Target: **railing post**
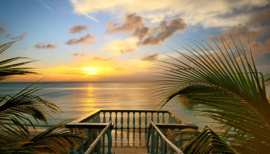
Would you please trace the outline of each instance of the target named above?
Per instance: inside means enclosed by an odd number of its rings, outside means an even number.
[[[84,154],[83,146],[84,146],[85,141],[82,139],[80,139],[81,144],[79,148],[79,154]],[[79,134],[83,134],[85,132],[81,130],[84,130],[82,129],[78,131],[81,133]]]
[[[153,121],[153,112],[151,112],[151,121]]]
[[[151,131],[151,145],[150,146],[151,150],[151,154],[154,154],[154,129],[152,126]]]
[[[72,147],[71,152],[70,154],[76,154],[76,150],[75,147]],[[71,134],[75,134],[75,128],[70,128],[70,130]]]
[[[111,126],[110,126],[107,131],[108,143],[108,154],[111,154],[112,142],[111,130]]]
[[[154,132],[156,132],[155,139],[155,153],[158,154],[158,148],[159,146],[158,145],[159,135],[157,131]]]

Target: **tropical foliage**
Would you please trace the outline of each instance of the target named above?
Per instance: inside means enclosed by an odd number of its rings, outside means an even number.
[[[68,153],[73,146],[75,147],[79,145],[78,139],[86,139],[85,136],[71,134],[69,130],[63,127],[67,122],[62,122],[53,126],[42,132],[34,136],[30,129],[37,131],[35,123],[39,124],[44,122],[48,127],[48,117],[52,118],[60,113],[60,108],[53,103],[44,99],[37,95],[35,95],[36,92],[46,87],[45,85],[36,86],[35,82],[15,95],[13,96],[7,95],[0,97],[0,153],[48,153],[54,153],[58,154],[63,153]],[[36,74],[36,73],[25,67],[20,66],[33,62],[32,60],[28,60],[23,62],[16,62],[19,60],[24,60],[29,58],[21,57],[12,58],[0,61],[0,82],[4,79],[13,75],[17,75]],[[7,49],[15,42],[9,42],[11,43],[4,44],[0,46],[0,53],[4,52]]]
[[[186,105],[196,106],[196,110],[202,115],[211,118],[217,126],[214,130],[224,141],[229,142],[231,147],[240,153],[246,154],[253,153],[266,153],[270,151],[270,107],[269,100],[266,95],[266,85],[270,79],[270,73],[264,74],[258,71],[253,58],[252,52],[250,47],[244,47],[240,40],[236,42],[232,39],[230,43],[221,36],[220,39],[220,44],[213,41],[213,44],[205,42],[205,46],[198,42],[192,41],[185,48],[189,53],[175,51],[185,58],[185,61],[169,56],[172,61],[162,61],[161,72],[163,78],[161,86],[158,92],[158,98],[163,100],[160,105],[163,106],[175,97],[180,97]],[[204,147],[194,140],[193,140],[188,147]],[[200,137],[206,140],[208,135],[201,134]]]

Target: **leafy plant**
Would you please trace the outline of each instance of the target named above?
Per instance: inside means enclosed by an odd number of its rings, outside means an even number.
[[[60,108],[53,103],[44,99],[34,93],[46,87],[46,86],[41,84],[41,85],[34,87],[37,82],[32,84],[13,96],[7,95],[0,97],[0,153],[45,153],[54,153],[58,154],[63,153],[68,153],[72,147],[78,147],[80,143],[78,139],[87,139],[87,137],[81,135],[77,135],[70,133],[69,129],[63,127],[67,122],[62,122],[51,127],[35,136],[30,132],[31,128],[37,131],[36,124],[35,126],[34,121],[40,124],[40,122],[44,123],[49,127],[48,121],[48,117],[52,118],[60,113]],[[24,57],[16,57],[0,61],[0,81],[10,76],[15,75],[38,74],[35,72],[29,70],[32,68],[21,67],[21,66],[32,62],[34,61],[16,62],[20,60],[28,59]],[[0,53],[2,53],[11,46],[15,42],[12,42],[0,45]]]
[[[242,44],[240,40],[236,43],[232,38],[233,45],[229,44],[221,35],[221,44],[219,45],[213,40],[214,46],[206,42],[206,45],[193,41],[185,47],[189,54],[177,51],[175,51],[185,58],[189,62],[185,62],[173,57],[169,58],[175,62],[162,61],[164,65],[160,68],[164,71],[161,73],[163,78],[161,86],[158,93],[158,98],[163,100],[160,106],[163,106],[175,97],[182,97],[185,103],[189,105],[196,106],[202,116],[206,116],[214,120],[214,123],[217,123],[220,129],[215,129],[221,136],[223,140],[228,142],[237,152],[246,154],[251,153],[262,153],[269,152],[270,146],[270,107],[269,100],[267,99],[265,86],[270,79],[270,74],[264,74],[258,71],[255,64],[251,49],[247,51]],[[194,142],[193,144],[198,144]]]

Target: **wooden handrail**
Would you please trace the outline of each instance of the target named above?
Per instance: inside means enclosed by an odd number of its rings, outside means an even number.
[[[107,132],[108,130],[111,126],[112,122],[110,121],[107,125],[102,131],[96,139],[90,146],[85,153],[86,154],[90,154],[97,144],[101,139],[101,137],[105,134],[106,130]]]
[[[182,150],[181,150],[177,147],[169,140],[168,140],[166,136],[164,136],[164,135],[155,124],[151,121],[151,123],[149,128],[150,130],[152,126],[158,133],[167,144],[178,154],[184,154]],[[147,145],[148,147],[149,139],[150,135],[149,137],[148,135],[148,141]],[[151,146],[153,146],[152,144]],[[156,146],[158,146],[157,144]],[[148,148],[149,150],[149,147]],[[152,151],[151,152],[152,154]]]

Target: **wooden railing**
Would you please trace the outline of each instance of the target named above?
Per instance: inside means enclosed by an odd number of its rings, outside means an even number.
[[[90,114],[73,121],[70,123],[66,124],[66,128],[70,128],[71,132],[76,133],[85,133],[91,138],[87,141],[82,140],[79,149],[72,149],[72,154],[97,153],[106,153],[110,154],[112,145],[112,137],[111,130],[114,129],[115,135],[115,141],[118,141],[117,136],[117,129],[121,129],[121,136],[123,130],[127,129],[127,134],[131,128],[133,132],[133,134],[135,129],[139,129],[141,133],[141,129],[145,129],[145,142],[148,146],[151,134],[151,153],[155,154],[159,151],[163,152],[172,149],[176,152],[181,152],[178,148],[169,141],[159,129],[159,128],[174,128],[195,127],[195,125],[184,122],[177,117],[176,117],[174,113],[170,111],[158,110],[106,110],[96,110]],[[149,129],[148,134],[148,140],[147,137],[147,132],[149,124],[151,129]],[[107,151],[103,150],[107,147]],[[160,138],[160,144],[158,139],[158,138]],[[133,135],[133,141],[134,139],[134,134]],[[141,139],[141,136],[138,137]],[[169,148],[166,147],[169,146]]]
[[[71,154],[100,154],[104,154],[106,150],[107,152],[105,153],[111,154],[112,143],[112,139],[111,130],[113,126],[112,122],[106,123],[94,123],[96,124],[90,123],[78,123],[74,122],[72,123],[66,124],[66,127],[70,129],[72,133],[76,134],[80,133],[81,134],[83,133],[89,137],[89,141],[81,140],[81,145],[78,149],[74,149],[76,148],[71,149]],[[105,149],[106,145],[107,143],[107,150]]]
[[[155,123],[151,121],[151,123],[149,127],[148,135],[148,139],[147,144],[148,153],[155,154],[165,154],[169,153],[184,154],[181,150],[164,135],[165,132],[160,130],[160,128],[164,130],[164,128],[167,129],[177,129],[179,130],[189,128],[198,130],[198,128],[196,125],[192,124],[153,124]],[[151,139],[150,137],[151,135]]]
[[[110,130],[111,124],[111,120],[108,124],[102,131],[96,139],[90,146],[85,153],[86,154],[91,154],[95,153],[99,154],[102,153],[100,154],[105,154],[106,150],[105,152],[105,134],[107,134],[108,142],[108,148],[107,153],[110,154],[111,154],[112,141],[111,138],[111,128]],[[96,152],[95,150],[96,148]]]
[[[178,124],[182,124],[183,122],[170,112],[169,111],[159,110],[98,110],[87,116],[82,122],[97,123],[106,123],[110,121],[114,122],[114,127],[115,129],[136,128],[147,128],[150,123],[150,121],[154,121],[156,123],[165,123]]]

